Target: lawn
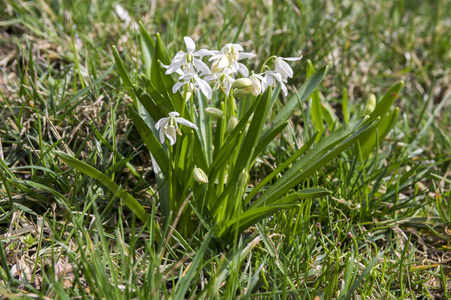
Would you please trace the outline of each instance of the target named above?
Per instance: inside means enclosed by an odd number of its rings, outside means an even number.
[[[4,0],[0,7],[0,299],[451,299],[451,21],[449,0],[305,1],[244,0],[226,1],[130,1]]]

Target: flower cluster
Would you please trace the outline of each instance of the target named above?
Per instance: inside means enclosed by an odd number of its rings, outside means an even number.
[[[165,74],[171,74],[176,73],[180,75],[172,90],[173,93],[181,92],[186,102],[191,98],[192,94],[200,90],[208,99],[212,99],[212,89],[219,89],[228,97],[233,91],[233,96],[238,97],[242,97],[250,94],[257,96],[262,93],[269,87],[276,87],[279,83],[285,96],[288,94],[286,85],[288,78],[293,78],[293,71],[287,61],[297,61],[303,57],[295,57],[285,58],[273,56],[268,59],[263,66],[262,70],[267,69],[265,72],[259,73],[249,72],[248,68],[238,61],[245,59],[256,57],[254,53],[244,52],[242,45],[231,43],[226,44],[221,50],[213,50],[201,49],[196,51],[196,46],[193,40],[189,37],[184,37],[187,52],[178,52],[172,60],[170,65],[162,65],[166,69]],[[197,129],[195,125],[179,116],[178,112],[171,112],[169,117],[159,120],[155,126],[157,130],[160,130],[160,140],[163,144],[166,136],[169,140],[171,146],[176,142],[176,132],[180,133],[177,126],[177,123]],[[274,70],[270,69],[267,64],[272,58],[274,61]],[[203,61],[204,57],[209,57],[210,67]],[[240,78],[234,78],[240,75]]]
[[[234,87],[235,77],[237,73],[248,79],[247,86],[244,86],[242,81],[233,93],[238,97],[251,93],[255,96],[264,92],[268,86],[274,87],[279,83],[284,94],[287,95],[287,89],[286,87],[287,79],[293,77],[293,70],[286,61],[295,61],[301,59],[302,57],[283,58],[274,56],[267,60],[274,59],[274,70],[268,70],[259,74],[252,72],[250,76],[248,68],[243,64],[238,61],[256,56],[252,53],[246,52],[240,44],[227,43],[220,51],[203,49],[195,51],[196,47],[194,41],[189,37],[184,38],[186,46],[187,52],[178,52],[172,60],[170,65],[166,66],[166,74],[176,73],[180,75],[179,80],[173,87],[173,92],[176,93],[183,87],[182,93],[187,101],[191,97],[192,93],[199,89],[209,100],[212,96],[212,89],[210,83],[216,89],[221,89],[225,95],[229,96],[231,91]],[[207,56],[211,57],[207,60],[212,62],[210,68],[202,59]]]

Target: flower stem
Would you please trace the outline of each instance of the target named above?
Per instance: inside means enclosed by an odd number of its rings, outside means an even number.
[[[260,74],[261,73],[265,72],[264,71],[265,66],[269,68],[267,65],[267,63],[272,59],[277,57],[274,55],[270,57],[263,63],[261,70]]]

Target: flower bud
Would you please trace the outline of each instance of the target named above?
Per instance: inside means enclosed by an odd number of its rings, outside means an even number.
[[[227,127],[227,133],[231,133],[238,123],[238,121],[236,117],[234,116],[232,116],[229,120]]]
[[[199,183],[208,183],[208,178],[204,171],[196,166],[195,166],[193,170],[193,176],[195,181]]]
[[[245,89],[234,89],[233,92],[233,96],[237,98],[240,98],[245,96],[251,93],[251,91],[247,88],[243,88]]]
[[[253,82],[248,78],[239,78],[233,82],[233,87],[237,89],[243,89],[249,87],[253,85]]]
[[[368,99],[363,111],[363,115],[370,115],[374,110],[376,106],[376,96],[374,94],[370,94],[369,99]]]
[[[223,111],[217,108],[212,107],[208,107],[203,111],[209,116],[216,119],[219,119],[223,117]]]

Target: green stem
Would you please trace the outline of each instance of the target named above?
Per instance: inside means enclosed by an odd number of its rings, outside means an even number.
[[[173,146],[169,145],[168,144],[169,162],[168,182],[169,186],[169,211],[175,212],[175,202],[173,190],[174,187],[173,182],[174,177],[173,154]],[[169,225],[169,221],[168,219],[168,223]]]
[[[260,74],[261,73],[265,72],[264,71],[265,66],[269,68],[267,65],[267,63],[272,59],[277,57],[273,55],[274,56],[269,57],[263,64],[261,70]]]

